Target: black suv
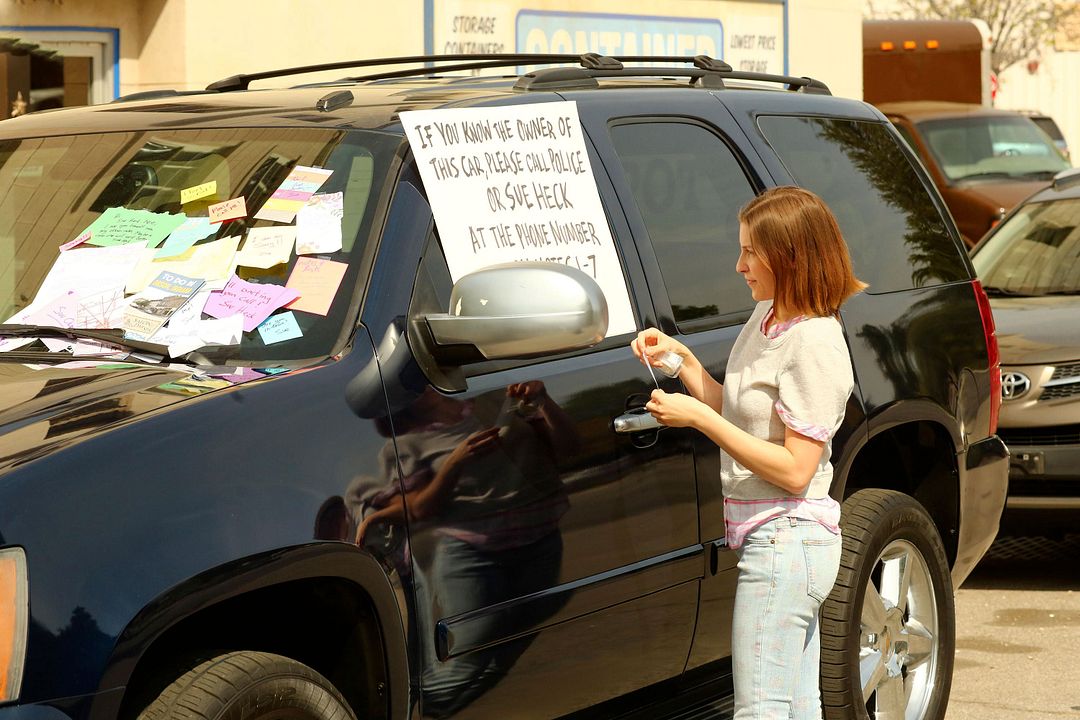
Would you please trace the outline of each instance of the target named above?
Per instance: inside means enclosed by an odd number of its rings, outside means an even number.
[[[955,634],[953,593],[993,541],[1005,499],[1008,452],[995,433],[1000,381],[992,317],[953,223],[928,177],[884,116],[863,102],[833,97],[818,80],[737,72],[711,59],[588,57],[476,57],[442,69],[382,70],[401,59],[338,64],[372,73],[330,84],[250,91],[247,82],[302,70],[232,77],[198,93],[164,93],[87,108],[46,112],[0,123],[0,314],[0,460],[0,720],[83,718],[386,718],[725,717],[731,706],[730,623],[737,570],[735,553],[725,546],[717,447],[693,430],[658,428],[640,416],[654,381],[630,351],[630,332],[607,332],[607,304],[590,272],[562,264],[514,263],[454,278],[399,112],[573,101],[636,327],[656,326],[686,343],[717,377],[754,303],[737,272],[737,210],[765,187],[797,183],[821,195],[835,211],[866,290],[842,310],[857,382],[834,445],[834,496],[843,502],[843,558],[839,580],[823,608],[821,687],[827,718],[943,718],[949,696]],[[276,310],[273,326],[172,344],[115,330],[132,296],[129,246],[94,222],[119,207],[128,217],[205,216],[218,201],[245,199],[247,208],[177,258],[191,262],[210,243],[249,238],[255,228],[283,226],[251,216],[272,198],[305,204],[297,167],[325,171],[319,194],[343,193],[341,245],[268,266],[242,265],[230,281],[304,288],[306,305]],[[299,263],[332,271],[338,283],[297,285]],[[507,66],[511,76],[465,77],[440,73]],[[657,375],[660,386],[678,392],[680,382]],[[185,321],[212,325],[198,310]]]

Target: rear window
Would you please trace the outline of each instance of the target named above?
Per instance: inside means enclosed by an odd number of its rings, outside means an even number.
[[[359,287],[358,276],[369,246],[375,205],[401,137],[379,133],[314,129],[247,128],[106,133],[0,142],[0,322],[99,331],[122,328],[124,338],[172,348],[202,362],[264,365],[328,355],[349,328],[344,324]],[[63,341],[43,335],[19,351],[58,352]],[[64,348],[77,354],[104,355],[106,350],[88,343]]]
[[[761,131],[798,184],[820,195],[833,211],[849,247],[856,275],[870,285],[868,292],[877,293],[900,290],[968,279],[968,271],[960,250],[912,164],[886,126],[881,123],[824,118],[764,116],[757,120]]]

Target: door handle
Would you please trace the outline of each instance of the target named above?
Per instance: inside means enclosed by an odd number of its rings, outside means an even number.
[[[648,412],[643,409],[639,409],[635,411],[628,412],[615,418],[613,424],[615,432],[625,434],[642,432],[663,429],[665,426],[657,420]]]

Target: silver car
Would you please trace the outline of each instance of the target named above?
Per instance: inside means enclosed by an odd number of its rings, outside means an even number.
[[[1058,173],[1052,185],[1026,199],[972,250],[972,261],[991,302],[1000,347],[1003,397],[998,432],[1011,451],[1009,494],[1004,524],[1050,530],[1075,518],[1080,507],[1080,168]]]

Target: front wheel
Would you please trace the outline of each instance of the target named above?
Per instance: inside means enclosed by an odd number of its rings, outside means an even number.
[[[821,687],[825,716],[830,720],[942,720],[950,693],[955,637],[954,604],[949,565],[936,527],[924,508],[908,495],[890,490],[871,489],[857,491],[843,503],[842,517],[843,547],[839,577],[822,609]]]
[[[263,652],[239,651],[224,654],[194,665],[174,681],[138,715],[138,720],[172,720],[177,717],[189,720],[356,720],[355,716],[336,688],[320,674],[305,665],[285,657]]]

